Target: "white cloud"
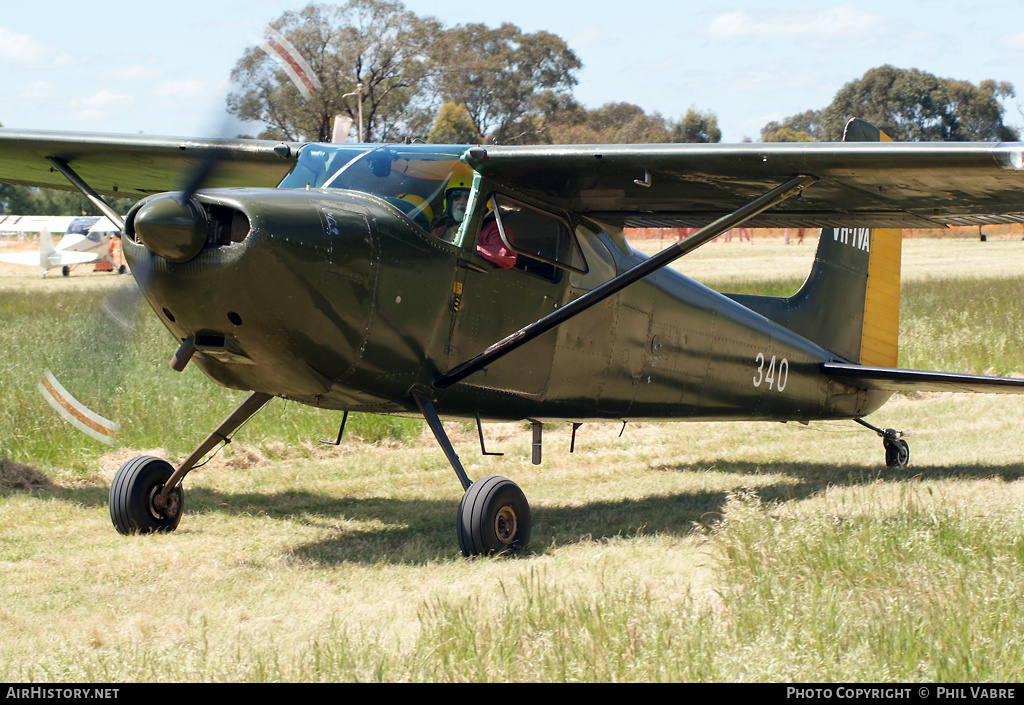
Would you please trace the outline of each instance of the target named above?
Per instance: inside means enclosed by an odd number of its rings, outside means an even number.
[[[19,86],[15,89],[12,95],[15,101],[26,101],[47,100],[56,96],[57,92],[54,86],[49,81],[38,80],[26,83]]]
[[[99,76],[102,80],[120,81],[152,80],[158,72],[151,66],[133,64],[131,65],[115,65],[106,67]]]
[[[83,98],[78,98],[70,101],[70,112],[75,119],[82,120],[96,120],[106,118],[115,115],[124,110],[125,106],[133,101],[133,97],[129,94],[123,94],[104,89]]]
[[[998,45],[1003,49],[1005,57],[1011,57],[1015,61],[1019,61],[1022,54],[1024,54],[1024,31],[1009,33],[1001,36],[996,40]]]
[[[1004,46],[1008,48],[1018,49],[1024,45],[1024,31],[1020,31],[1018,32],[1012,33],[1001,36],[998,41]]]
[[[210,89],[206,81],[198,79],[183,79],[177,80],[165,81],[154,86],[152,90],[153,94],[159,97],[164,98],[191,100],[206,97],[209,93]]]
[[[27,35],[17,33],[5,27],[0,27],[0,63],[42,68],[50,68],[68,65],[71,61],[71,57],[68,53],[49,46]]]
[[[592,27],[576,34],[568,40],[569,47],[577,48],[588,47],[598,45],[606,40],[603,30],[597,27]]]
[[[718,14],[708,25],[704,34],[716,38],[799,38],[807,40],[830,38],[841,38],[846,40],[874,38],[886,31],[884,21],[879,15],[868,13],[848,4],[821,9],[808,6],[795,6],[750,12],[746,11],[735,11]]]

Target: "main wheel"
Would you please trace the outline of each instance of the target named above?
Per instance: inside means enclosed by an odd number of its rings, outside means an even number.
[[[183,492],[180,486],[174,488],[165,502],[158,496],[173,472],[172,466],[164,460],[149,456],[139,456],[128,461],[119,468],[110,487],[109,508],[112,522],[117,531],[122,534],[169,532],[177,527],[183,511]]]
[[[891,440],[885,439],[883,443],[885,450],[885,459],[887,467],[904,467],[908,465],[909,461],[909,447],[906,441],[902,439],[897,439]]]
[[[494,553],[519,553],[528,545],[531,529],[531,513],[526,497],[519,487],[509,479],[497,476],[488,476],[475,481],[464,494],[459,506],[456,527],[459,545],[464,556],[486,555]]]

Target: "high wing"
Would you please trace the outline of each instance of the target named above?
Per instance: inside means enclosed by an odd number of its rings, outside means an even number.
[[[478,147],[468,151],[466,159],[475,170],[508,187],[603,222],[624,227],[702,227],[724,213],[732,211],[795,175],[806,174],[818,179],[800,195],[746,222],[749,227],[936,227],[1024,221],[1024,143],[928,143],[846,142],[842,143],[784,143],[563,146],[512,146]]]
[[[137,135],[113,135],[0,129],[0,181],[13,184],[69,190],[74,188],[64,176],[55,169],[51,159],[56,159],[68,165],[84,182],[100,195],[138,199],[147,195],[181,188],[184,175],[216,156],[217,166],[204,185],[211,188],[233,186],[276,186],[294,161],[299,144],[254,140],[207,140]]]
[[[926,143],[846,142],[842,143],[790,143],[530,146],[496,146],[468,148],[465,161],[481,174],[518,191],[613,225],[640,227],[700,226],[734,210],[797,174],[807,174],[818,180],[799,196],[745,223],[751,227],[935,227],[1024,221],[1024,143]],[[70,190],[70,183],[52,167],[51,157],[67,163],[92,189],[103,195],[135,198],[180,187],[181,175],[215,153],[221,160],[205,186],[275,186],[294,162],[300,144],[253,140],[204,140],[132,135],[107,135],[0,129],[0,182]]]

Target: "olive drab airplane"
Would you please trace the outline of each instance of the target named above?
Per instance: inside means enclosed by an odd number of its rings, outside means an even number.
[[[101,204],[103,195],[141,199],[125,216],[122,249],[140,290],[180,346],[170,364],[179,371],[192,359],[214,383],[251,393],[178,467],[147,455],[126,462],[113,480],[108,501],[112,520],[120,533],[171,531],[183,514],[182,478],[204,457],[275,396],[326,409],[424,417],[464,488],[455,528],[464,555],[522,551],[531,533],[530,505],[517,485],[497,475],[470,481],[440,419],[529,420],[534,428],[534,462],[540,462],[542,424],[596,421],[673,420],[857,421],[881,436],[887,465],[906,465],[910,452],[901,432],[864,421],[898,390],[1024,393],[1023,379],[897,369],[901,228],[1024,221],[1024,144],[893,143],[869,124],[853,120],[842,143],[559,146],[488,146],[305,144],[240,140],[218,141],[0,130],[0,181],[46,187],[76,187]],[[815,260],[800,291],[788,298],[719,294],[665,266],[734,226],[823,228]],[[680,226],[700,229],[649,259],[629,247],[622,233],[628,227]]]

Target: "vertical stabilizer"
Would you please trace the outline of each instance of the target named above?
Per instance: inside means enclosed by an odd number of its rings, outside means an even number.
[[[898,351],[899,299],[902,229],[822,228],[811,272],[798,292],[789,298],[735,295],[731,298],[845,359],[863,365],[896,367]],[[868,123],[854,118],[847,124],[843,141],[892,141],[889,137]]]
[[[56,250],[50,230],[48,225],[44,224],[39,235],[39,266],[45,268],[50,267],[50,257]]]

